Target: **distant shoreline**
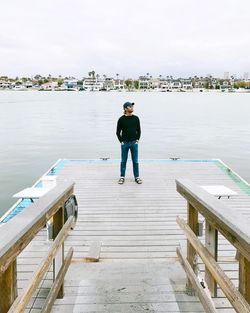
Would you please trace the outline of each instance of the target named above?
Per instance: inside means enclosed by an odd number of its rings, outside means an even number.
[[[186,93],[184,92],[191,93],[242,93],[250,93],[250,89],[229,90],[211,89],[201,89],[197,88],[190,90],[146,90],[148,89],[142,90],[143,89],[137,90],[111,90],[107,91],[99,90],[101,91],[93,90],[46,90],[42,90],[27,88],[27,90],[20,90],[4,89],[0,89],[0,92],[52,92],[71,92],[92,93],[106,93],[123,92],[121,93],[130,92],[135,92],[135,93],[139,92],[148,93],[146,92],[153,93],[182,93]]]

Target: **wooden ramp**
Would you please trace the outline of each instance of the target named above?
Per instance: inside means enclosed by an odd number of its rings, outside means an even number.
[[[74,250],[73,260],[66,277],[65,284],[65,298],[56,300],[52,312],[174,312],[204,312],[198,298],[185,295],[185,287],[186,275],[177,261],[176,246],[182,246],[185,250],[186,242],[185,237],[175,221],[177,215],[186,218],[186,202],[176,191],[175,178],[187,178],[199,185],[225,185],[239,194],[229,199],[222,198],[229,206],[243,214],[248,219],[250,215],[250,197],[235,181],[220,168],[216,162],[204,162],[174,161],[170,162],[145,160],[140,163],[140,169],[143,185],[138,185],[133,181],[131,165],[128,164],[126,181],[124,185],[118,185],[117,181],[119,177],[119,162],[113,161],[85,161],[73,162],[66,165],[57,176],[58,181],[69,179],[76,182],[75,191],[79,206],[79,217],[75,228],[71,232],[65,243],[66,248],[73,246]],[[46,250],[49,243],[42,241],[47,236],[44,229],[22,254],[19,259],[19,288],[21,288],[32,273],[32,269],[40,260],[42,251]],[[219,248],[219,262],[236,285],[238,280],[237,264],[235,258],[235,249],[225,240],[221,240]],[[35,296],[27,312],[39,312],[40,308],[52,279],[49,272],[39,291]],[[100,260],[96,263],[86,263],[84,259],[88,254],[92,242],[101,242]],[[218,312],[234,312],[229,303],[221,293],[220,297],[215,300]]]
[[[169,268],[158,264],[150,264],[137,262],[119,263],[112,263],[90,264],[84,266],[81,264],[73,264],[68,275],[77,279],[76,281],[70,280],[72,286],[67,286],[67,291],[64,299],[56,301],[52,312],[72,312],[76,313],[83,312],[126,312],[130,313],[135,312],[180,312],[172,285],[169,279]]]

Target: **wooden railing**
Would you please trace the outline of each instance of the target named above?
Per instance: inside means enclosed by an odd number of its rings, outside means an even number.
[[[73,193],[74,182],[65,182],[59,184],[42,197],[32,204],[29,207],[7,223],[0,227],[0,313],[13,312],[23,312],[37,287],[42,279],[44,275],[51,265],[52,261],[59,264],[60,268],[53,266],[54,274],[54,282],[44,308],[43,312],[49,312],[55,298],[58,297],[63,297],[63,279],[71,260],[73,252],[72,247],[64,260],[64,242],[73,222],[73,218],[69,218],[64,225],[64,204]],[[47,254],[40,264],[25,288],[19,296],[17,293],[17,257],[36,235],[46,224],[53,217],[53,237],[54,241]]]
[[[206,312],[217,312],[211,297],[217,297],[217,284],[219,285],[235,310],[240,313],[250,313],[250,227],[243,218],[240,218],[236,212],[198,186],[186,179],[180,179],[176,181],[177,190],[187,201],[187,223],[179,217],[177,217],[177,222],[184,232],[187,238],[187,258],[184,257],[180,249],[177,247],[177,253],[181,263],[186,272],[188,277],[187,286],[187,292],[192,293],[195,289]],[[221,268],[217,262],[218,248],[218,232],[222,234],[237,250],[239,255],[239,291],[234,285]],[[200,241],[197,236],[198,234],[198,214],[201,214],[205,219],[205,247]],[[202,282],[198,274],[197,257],[199,255],[205,265],[205,281]]]

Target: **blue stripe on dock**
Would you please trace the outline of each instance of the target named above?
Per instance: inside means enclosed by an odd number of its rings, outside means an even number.
[[[20,202],[19,202],[17,206],[13,208],[13,210],[5,217],[3,221],[1,221],[1,224],[5,224],[6,223],[10,220],[15,216],[21,212],[26,208],[32,203],[30,199],[25,199]]]

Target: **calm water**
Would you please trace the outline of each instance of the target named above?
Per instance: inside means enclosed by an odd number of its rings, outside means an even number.
[[[11,196],[16,192],[31,185],[59,158],[98,158],[103,157],[120,158],[120,147],[115,135],[116,123],[122,112],[122,104],[126,101],[135,101],[135,114],[141,118],[142,136],[140,147],[140,158],[167,158],[171,157],[190,158],[220,158],[247,180],[250,181],[250,151],[249,147],[250,123],[250,94],[196,93],[120,93],[112,92],[108,93],[66,92],[0,92],[1,123],[0,132],[0,214],[4,211],[14,202]],[[143,178],[143,168],[141,172]]]

